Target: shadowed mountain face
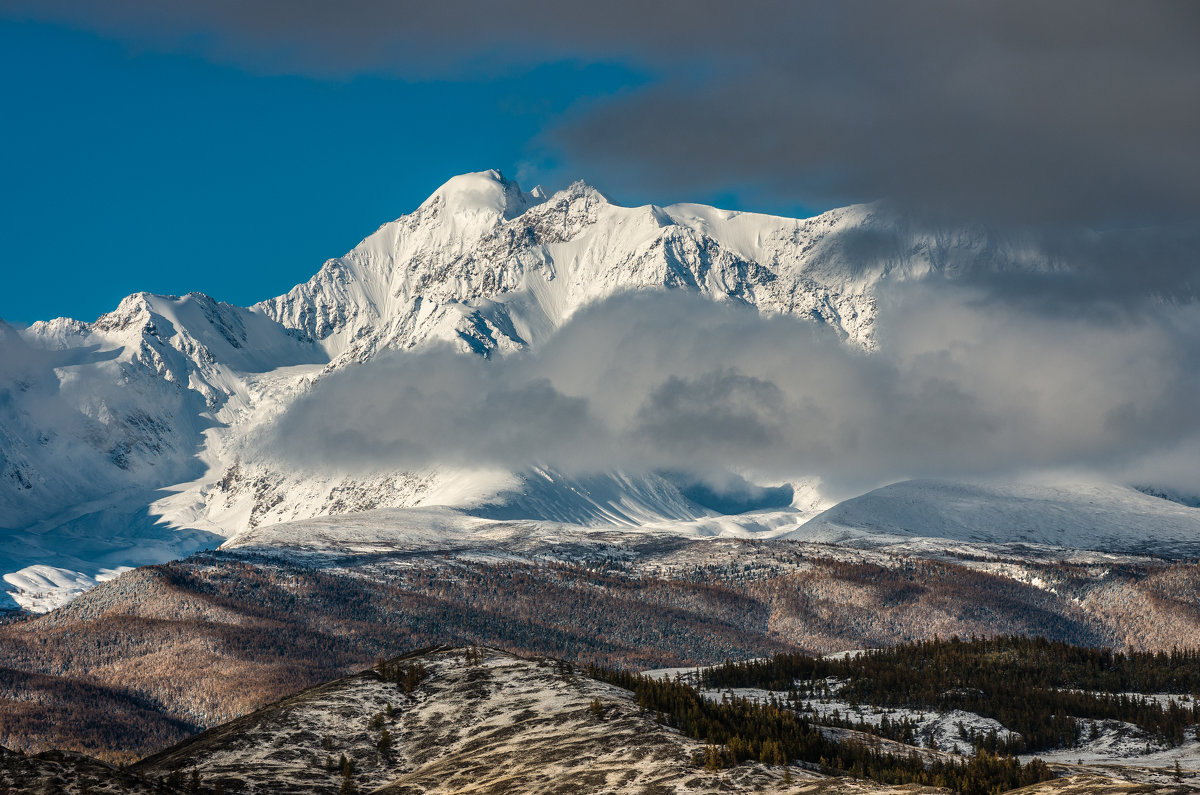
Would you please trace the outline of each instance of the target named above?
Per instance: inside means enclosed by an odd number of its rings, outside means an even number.
[[[752,511],[787,508],[792,505],[796,495],[791,484],[769,487],[758,486],[739,476],[729,475],[718,484],[711,483],[684,472],[671,472],[664,475],[676,484],[682,494],[694,503],[720,514],[731,515]]]
[[[178,793],[184,790],[156,782],[80,754],[57,751],[49,751],[29,756],[0,747],[0,792],[9,793],[89,793],[118,795],[148,795],[152,793]]]

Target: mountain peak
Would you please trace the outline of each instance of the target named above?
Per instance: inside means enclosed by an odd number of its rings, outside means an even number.
[[[555,195],[570,199],[587,198],[589,202],[595,202],[601,204],[611,204],[610,200],[600,191],[593,186],[582,180],[576,180],[564,190]]]
[[[441,203],[450,213],[466,215],[495,215],[505,220],[510,220],[544,199],[544,193],[525,194],[516,182],[505,178],[499,170],[491,169],[486,171],[467,173],[453,177],[442,185],[422,204],[422,208],[430,208]]]

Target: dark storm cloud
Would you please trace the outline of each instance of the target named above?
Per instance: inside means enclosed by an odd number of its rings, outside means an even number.
[[[10,15],[69,23],[143,44],[195,52],[211,58],[265,70],[332,76],[369,72],[405,75],[453,74],[485,67],[500,68],[566,58],[636,57],[649,63],[689,56],[702,61],[726,51],[746,51],[764,35],[760,15],[736,13],[727,4],[713,0],[665,0],[643,4],[626,0],[592,4],[529,0],[499,3],[476,0],[409,1],[401,0],[208,0],[204,2],[161,3],[156,0],[111,0],[102,4],[78,0],[1,0]],[[796,22],[806,17],[799,4],[759,3],[762,12]],[[776,30],[777,47],[786,39],[786,31]]]
[[[834,202],[886,196],[904,208],[987,221],[1052,222],[1157,221],[1192,217],[1200,201],[1200,8],[1194,4],[1081,2],[1039,3],[851,3],[839,4],[821,18],[784,21],[794,35],[695,84],[680,78],[578,118],[558,135],[578,150],[621,166],[628,162],[624,152],[638,152],[636,165],[679,180],[750,180]]]
[[[881,351],[868,354],[846,345],[812,324],[672,293],[621,297],[583,311],[538,350],[487,361],[443,349],[417,354],[395,354],[329,375],[285,414],[263,442],[291,464],[359,470],[446,464],[519,468],[540,462],[567,470],[684,471],[704,476],[727,467],[762,481],[818,474],[835,487],[850,491],[905,477],[1013,474],[1032,470],[1071,468],[1136,479],[1165,450],[1187,464],[1168,474],[1155,469],[1156,483],[1196,491],[1200,388],[1195,351],[1200,350],[1200,314],[1195,307],[1171,307],[1119,323],[998,311],[977,301],[971,290],[922,288],[903,289],[882,308]]]
[[[659,2],[557,3],[535,0],[504,3],[355,1],[162,3],[149,0],[3,0],[10,13],[77,24],[140,43],[189,50],[253,68],[338,76],[370,71],[406,76],[463,75],[560,59],[618,59],[645,67],[657,77],[647,89],[586,106],[546,135],[566,152],[572,169],[610,174],[613,189],[632,184],[677,195],[685,191],[745,187],[816,205],[888,198],[907,211],[996,223],[1122,225],[1193,220],[1200,207],[1200,6],[1191,1],[1134,3],[1103,0],[968,2]]]

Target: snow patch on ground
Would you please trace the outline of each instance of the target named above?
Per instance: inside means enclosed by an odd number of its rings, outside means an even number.
[[[1200,742],[1194,738],[1197,727],[1190,727],[1185,734],[1188,739],[1180,746],[1170,747],[1152,740],[1138,726],[1115,720],[1093,721],[1083,721],[1083,737],[1078,747],[1039,753],[1037,756],[1048,762],[1090,765],[1120,765],[1147,768],[1173,768],[1177,762],[1182,770],[1200,771]],[[1091,727],[1094,722],[1098,736],[1091,738]]]
[[[976,731],[986,734],[993,731],[1002,739],[1019,737],[996,720],[961,710],[940,712],[894,707],[880,707],[852,703],[834,698],[801,698],[796,703],[797,712],[810,714],[817,723],[844,720],[878,728],[885,718],[890,722],[898,722],[906,719],[916,724],[917,738],[921,745],[949,753],[970,754],[973,749],[962,733]],[[707,699],[718,702],[725,698],[740,698],[764,704],[782,700],[787,695],[761,689],[747,688],[704,689],[700,693]]]

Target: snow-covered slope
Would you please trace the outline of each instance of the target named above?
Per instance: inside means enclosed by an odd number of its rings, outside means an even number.
[[[9,330],[0,343],[17,366],[2,368],[1,377],[0,467],[5,487],[0,494],[3,527],[24,527],[66,508],[124,488],[143,489],[192,479],[205,470],[197,455],[204,443],[204,432],[248,408],[247,376],[291,365],[325,361],[321,350],[260,315],[195,293],[181,298],[143,294],[128,296],[116,310],[89,324],[63,318],[35,324],[19,336]]]
[[[1106,483],[1068,483],[1056,484],[959,482],[916,480],[893,484],[836,504],[788,535],[823,542],[878,545],[910,543],[915,538],[950,539],[994,544],[1015,542],[1068,548],[1178,557],[1200,555],[1200,510],[1125,487]]]
[[[451,504],[493,517],[620,525],[703,520],[712,516],[658,476],[609,473],[581,480],[545,470],[500,473],[441,469],[356,476],[330,470],[303,474],[272,460],[248,441],[324,374],[383,352],[450,340],[464,352],[487,356],[537,345],[583,306],[626,291],[676,289],[815,320],[852,345],[874,346],[876,289],[884,281],[976,270],[1045,267],[1030,251],[969,229],[934,235],[914,230],[876,206],[854,206],[799,220],[692,205],[620,207],[583,182],[547,197],[538,189],[529,194],[494,170],[452,178],[410,214],[385,224],[343,257],[330,260],[307,282],[246,310],[195,293],[183,297],[134,294],[92,324],[60,318],[17,331],[0,323],[0,544],[0,573],[25,592],[18,600],[28,606],[53,603],[55,589],[82,587],[123,567],[182,555],[249,528],[318,516],[379,508]]]
[[[205,523],[188,522],[172,527],[151,505],[170,493],[162,488],[204,478],[213,460],[212,441],[249,413],[260,411],[250,385],[265,373],[305,363],[316,369],[327,359],[318,347],[261,315],[196,294],[181,297],[135,294],[92,324],[62,318],[38,323],[18,334],[8,326],[0,327],[0,499],[0,574],[22,593],[22,606],[43,607],[124,567],[161,561],[220,543],[221,531]]]
[[[872,345],[875,310],[873,288],[880,280],[970,270],[1033,266],[1027,253],[966,229],[941,236],[919,233],[872,205],[853,206],[800,220],[687,204],[626,208],[611,203],[598,191],[580,181],[548,198],[527,194],[494,170],[454,177],[411,214],[384,225],[345,256],[328,261],[310,281],[254,309],[319,341],[336,364],[363,359],[386,347],[409,348],[431,339],[458,340],[464,348],[481,353],[523,347],[543,339],[583,305],[629,290],[677,288],[754,305],[762,310],[810,317],[865,347]]]

